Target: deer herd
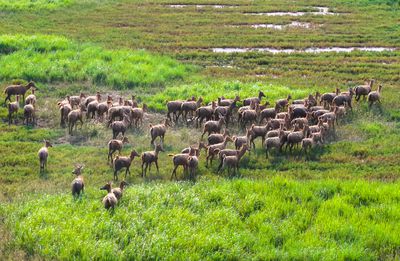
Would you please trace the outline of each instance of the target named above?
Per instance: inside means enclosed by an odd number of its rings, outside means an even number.
[[[150,143],[154,150],[138,153],[134,148],[127,157],[120,154],[125,143],[129,143],[126,133],[131,128],[143,128],[143,118],[148,111],[147,104],[140,105],[135,96],[125,100],[120,96],[115,103],[111,95],[104,97],[98,92],[92,96],[87,96],[83,93],[75,96],[68,96],[57,103],[60,115],[60,125],[67,128],[70,135],[77,133],[77,124],[83,125],[85,119],[103,123],[112,130],[112,138],[108,143],[108,160],[114,169],[114,180],[118,181],[118,172],[125,168],[125,180],[130,172],[130,168],[136,156],[141,159],[141,174],[144,178],[154,162],[158,173],[159,169],[158,160],[160,152],[164,152],[164,138],[169,128],[185,125],[191,128],[199,128],[201,132],[198,143],[183,149],[178,154],[170,154],[174,166],[170,177],[177,179],[177,169],[181,166],[186,177],[195,180],[201,151],[205,151],[206,167],[211,166],[216,157],[219,162],[217,173],[226,170],[231,175],[239,170],[240,162],[244,155],[256,149],[255,141],[259,138],[267,159],[274,149],[278,153],[286,152],[289,157],[295,148],[301,147],[297,150],[298,157],[309,157],[311,148],[323,145],[326,141],[335,137],[335,127],[345,116],[348,110],[353,110],[352,101],[354,96],[357,103],[362,98],[367,100],[370,107],[375,103],[380,103],[382,84],[373,92],[374,79],[367,84],[354,87],[342,93],[337,87],[335,92],[310,94],[303,99],[293,100],[291,95],[277,100],[271,105],[264,92],[260,91],[257,96],[242,99],[238,96],[231,98],[221,97],[206,104],[202,97],[191,97],[185,100],[167,101],[166,106],[166,116],[162,123],[149,125]],[[24,124],[36,124],[36,98],[34,91],[38,89],[33,81],[25,85],[10,85],[5,90],[9,124],[19,109],[21,96],[24,103]],[[112,188],[111,181],[101,188],[109,193],[104,197],[103,202],[106,208],[114,207],[120,197],[127,182],[123,181],[119,188]],[[82,173],[83,165],[78,165],[73,172],[76,176],[72,184],[72,192],[74,196],[80,195],[84,187]],[[47,165],[48,149],[52,144],[45,139],[44,145],[39,151],[40,170],[44,171]],[[226,148],[229,142],[233,142],[235,149]],[[31,94],[25,98],[25,94],[31,88]],[[16,100],[11,102],[12,95],[16,96]],[[207,133],[207,142],[202,140]],[[243,134],[231,135],[235,131]]]

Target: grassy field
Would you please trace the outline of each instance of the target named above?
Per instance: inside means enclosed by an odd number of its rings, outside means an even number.
[[[387,259],[394,258],[399,250],[399,229],[397,221],[400,217],[398,205],[399,195],[399,184],[389,185],[374,182],[325,180],[308,182],[292,181],[280,178],[273,178],[267,181],[235,180],[204,181],[193,185],[189,183],[163,184],[152,183],[132,186],[127,192],[124,200],[114,212],[109,213],[100,206],[101,191],[90,188],[82,199],[75,201],[68,194],[41,195],[22,205],[1,208],[2,212],[12,213],[7,222],[15,231],[15,244],[22,246],[29,254],[39,254],[45,258],[118,260],[123,259],[200,259],[326,259],[330,260]]]
[[[22,127],[22,109],[18,113],[18,126],[6,124],[7,111],[2,90],[0,96],[0,181],[2,188],[0,195],[0,259],[108,259],[281,259],[344,260],[399,259],[400,232],[398,226],[400,203],[399,185],[400,131],[399,78],[400,62],[398,17],[400,12],[397,1],[239,1],[217,1],[223,8],[216,8],[213,1],[126,1],[0,1],[0,90],[11,83],[33,80],[38,84],[38,127]],[[56,102],[66,96],[99,91],[104,95],[129,97],[134,93],[151,108],[142,128],[128,131],[127,136],[130,141],[121,154],[126,155],[134,148],[139,152],[151,150],[148,123],[159,123],[164,118],[166,101],[200,95],[208,102],[220,96],[254,96],[262,89],[271,103],[290,94],[295,98],[302,98],[316,91],[333,91],[337,86],[343,90],[373,78],[384,85],[382,105],[369,109],[365,102],[355,103],[354,109],[337,128],[337,137],[322,147],[314,149],[309,160],[275,153],[268,161],[258,139],[257,150],[243,157],[239,175],[230,178],[226,173],[216,174],[217,163],[206,169],[203,151],[196,183],[185,181],[181,168],[178,173],[179,182],[169,181],[173,167],[170,155],[198,141],[202,131],[180,125],[169,128],[165,140],[165,152],[159,156],[160,173],[153,171],[144,179],[140,177],[140,159],[134,160],[125,195],[114,212],[104,211],[101,202],[104,192],[97,189],[112,178],[112,168],[107,162],[107,144],[112,132],[103,124],[87,120],[73,137],[59,126],[59,115]],[[210,51],[215,47],[261,48],[265,47],[302,49],[310,46],[319,47],[395,47],[397,51],[377,52],[272,54],[259,52],[221,54]],[[82,199],[74,201],[70,194],[71,172],[75,163],[85,164],[84,174],[87,190]],[[281,11],[313,11],[312,6],[326,6],[339,15],[271,16],[249,15],[243,13]],[[53,142],[47,171],[40,175],[37,154],[44,138]],[[250,28],[254,24],[288,24],[294,21],[312,23],[312,28],[260,29]],[[243,130],[235,126],[230,128],[232,134],[242,134]],[[168,5],[188,3],[193,5],[175,8]]]
[[[61,7],[66,7],[76,2],[73,0],[13,0],[9,1],[5,0],[1,0],[0,3],[0,9],[5,10],[25,10],[40,9],[38,10],[45,9],[53,9]]]
[[[0,66],[3,68],[0,73],[0,77],[5,80],[16,79],[34,79],[40,83],[75,82],[82,82],[89,81],[95,84],[109,86],[116,89],[131,89],[138,86],[163,85],[167,82],[176,79],[182,79],[188,71],[186,67],[169,58],[153,55],[143,51],[117,50],[106,50],[98,46],[87,44],[80,45],[63,37],[48,36],[42,35],[35,36],[17,35],[2,35],[0,39],[0,45],[2,56],[0,60]]]
[[[318,86],[322,82],[331,85],[341,84],[350,80],[359,81],[374,76],[388,82],[398,82],[399,52],[385,53],[318,54],[274,55],[266,53],[222,54],[209,52],[212,47],[247,47],[300,48],[311,47],[379,46],[398,47],[397,39],[400,32],[398,21],[399,7],[385,0],[379,1],[295,1],[251,1],[217,1],[228,6],[224,8],[214,8],[210,6],[199,8],[192,6],[181,8],[170,8],[171,1],[123,1],[85,2],[56,10],[20,11],[4,11],[0,17],[0,33],[47,34],[58,34],[82,41],[96,42],[110,48],[128,47],[133,49],[142,48],[155,52],[168,54],[182,61],[207,67],[205,71],[206,75],[251,79],[257,76],[265,80],[275,79],[296,84],[306,85],[311,83]],[[248,12],[291,11],[310,11],[312,6],[326,6],[339,15],[309,15],[296,17],[244,15]],[[287,24],[293,21],[306,22],[316,25],[310,28],[289,28],[282,30],[249,28],[249,26],[231,27],[232,25],[273,24]],[[179,4],[194,3],[190,1],[178,1]],[[202,5],[215,3],[211,1],[202,1]],[[220,66],[234,66],[229,68]]]

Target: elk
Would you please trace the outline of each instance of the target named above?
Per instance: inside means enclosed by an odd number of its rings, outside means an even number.
[[[41,173],[47,166],[47,159],[49,154],[48,153],[48,148],[51,147],[52,147],[52,145],[49,141],[45,140],[42,141],[44,141],[44,145],[38,152],[39,161],[40,165],[40,169]]]
[[[380,99],[381,95],[382,85],[379,85],[378,89],[376,90],[378,91],[373,91],[368,94],[368,98],[369,106],[370,108],[373,104],[373,103],[377,102],[381,103]]]
[[[122,157],[117,155],[115,159],[113,160],[114,174],[114,180],[117,181],[118,179],[118,170],[119,172],[122,168],[126,168],[125,175],[125,180],[127,177],[128,171],[130,175],[130,168],[131,164],[135,157],[140,156],[136,151],[137,150],[132,150],[129,157]]]
[[[11,124],[12,120],[12,118],[13,114],[17,114],[17,113],[19,109],[19,95],[16,96],[16,101],[14,102],[10,102],[8,105],[8,119],[9,125]]]
[[[131,98],[131,100],[127,100],[125,101],[126,105],[131,106],[133,108],[137,108],[138,106],[138,102],[136,100],[136,95],[132,95]]]
[[[107,162],[112,161],[113,155],[118,149],[119,154],[121,154],[121,151],[123,147],[123,144],[128,143],[130,143],[129,142],[128,138],[124,136],[122,140],[114,139],[113,139],[108,142],[108,147],[109,149]]]
[[[75,126],[75,132],[77,127],[77,123],[78,119],[81,123],[81,127],[83,125],[82,114],[81,108],[79,108],[74,110],[73,110],[69,112],[67,117],[68,123],[69,134],[72,135],[72,131],[74,126]]]
[[[208,168],[208,162],[210,158],[210,165],[212,165],[212,160],[213,162],[214,157],[220,150],[225,149],[228,142],[229,141],[233,142],[232,141],[234,140],[230,137],[228,136],[227,135],[222,143],[215,144],[213,145],[209,145],[207,149],[206,165]]]
[[[122,181],[120,184],[120,186],[116,188],[112,188],[112,190],[111,190],[113,194],[114,194],[118,201],[119,200],[121,199],[123,195],[123,191],[125,186],[129,184],[125,181]]]
[[[36,97],[34,93],[35,93],[35,88],[32,88],[31,92],[32,92],[31,94],[26,97],[25,101],[25,105],[31,104],[31,105],[35,106],[36,102]]]
[[[108,114],[108,112],[112,105],[112,101],[111,100],[107,100],[107,101],[99,103],[98,103],[96,108],[97,116],[98,120],[102,122],[104,119],[104,114]]]
[[[132,119],[134,123],[134,126],[138,128],[139,126],[139,121],[141,126],[143,123],[143,121],[144,113],[147,112],[148,109],[146,104],[144,104],[143,103],[142,108],[136,108],[138,107],[133,108],[131,113]]]
[[[249,110],[253,110],[255,109],[255,105],[256,105],[254,101],[251,101],[250,105],[240,107],[238,110],[238,122],[240,122],[242,117],[243,112]]]
[[[239,170],[239,163],[241,159],[244,155],[248,149],[246,145],[243,145],[236,155],[223,155],[222,157],[223,161],[222,164],[221,171],[227,168],[229,174],[231,170],[233,167],[234,173],[235,175],[237,170],[238,172]]]
[[[263,109],[260,113],[260,118],[259,123],[261,124],[265,118],[268,122],[268,120],[273,119],[276,117],[277,113],[276,109],[274,108],[265,108],[267,109]]]
[[[171,122],[173,121],[177,122],[181,113],[181,107],[183,103],[183,101],[175,100],[177,101],[168,101],[167,104],[167,117]],[[187,101],[195,101],[195,99],[193,96],[192,99]],[[173,115],[173,119],[171,119],[171,112]]]
[[[200,150],[203,149],[207,150],[207,146],[202,142],[199,142],[197,146],[198,147],[192,146],[182,149],[180,153],[185,154],[189,154],[191,149],[196,150],[196,153],[200,154]]]
[[[217,169],[217,173],[220,172],[221,169],[223,165],[223,160],[225,156],[238,156],[241,151],[250,151],[248,146],[247,144],[243,144],[240,148],[234,150],[232,149],[223,149],[218,151],[218,157],[220,161],[220,163]]]
[[[88,103],[86,110],[87,110],[86,117],[88,120],[89,118],[94,119],[95,117],[97,112],[97,108],[99,104],[99,100],[95,100]]]
[[[72,174],[76,175],[76,176],[71,185],[72,195],[75,197],[79,197],[84,191],[84,180],[82,175],[81,174],[82,171],[84,166],[82,165],[76,165],[74,171],[73,169]]]
[[[220,106],[216,107],[214,111],[215,118],[217,121],[220,117],[224,117],[226,122],[226,125],[228,125],[230,118],[231,115],[233,111],[236,107],[236,100],[235,100],[228,106]]]
[[[223,142],[226,136],[229,136],[229,132],[228,129],[225,128],[223,133],[222,134],[218,133],[214,133],[209,135],[207,139],[208,141],[208,145],[211,145]]]
[[[264,144],[264,147],[266,151],[266,158],[268,158],[269,152],[271,148],[275,148],[280,151],[281,151],[282,146],[283,144],[284,132],[283,130],[279,130],[279,132],[278,136],[265,138],[267,139],[265,140]]]
[[[164,139],[166,132],[168,126],[170,126],[169,121],[168,119],[165,119],[163,124],[154,125],[150,124],[150,130],[151,140],[150,144],[154,146],[154,142],[157,137],[160,137],[161,143],[164,144]]]
[[[250,105],[253,100],[254,104],[260,104],[261,102],[262,97],[266,97],[264,93],[261,91],[259,91],[258,97],[253,97],[244,99],[243,102],[243,106],[245,106]]]
[[[289,147],[290,151],[291,154],[294,145],[296,145],[297,146],[307,135],[309,128],[306,124],[303,129],[298,131],[294,131],[288,134],[287,139],[287,143],[286,147],[290,146]]]
[[[171,175],[171,181],[175,175],[175,179],[177,180],[177,177],[176,172],[178,167],[181,166],[183,167],[185,174],[188,170],[188,160],[190,156],[197,156],[199,152],[199,149],[194,149],[191,147],[190,146],[189,153],[171,154],[169,154],[169,156],[173,156],[172,160],[174,165],[174,168]]]
[[[289,94],[286,99],[280,99],[276,101],[276,103],[275,108],[277,112],[280,111],[288,106],[289,102],[290,99],[292,98],[290,94]]]
[[[234,136],[232,137],[235,147],[236,151],[237,150],[242,146],[245,144],[249,146],[249,141],[252,134],[250,128],[247,128],[246,131],[246,135],[242,136]]]
[[[110,126],[111,126],[113,135],[113,139],[115,139],[118,135],[120,132],[124,136],[127,129],[130,123],[129,118],[127,114],[124,114],[123,120],[121,121],[116,121],[112,122]]]
[[[65,104],[59,103],[60,118],[60,125],[61,127],[65,127],[65,123],[68,122],[68,116],[72,109],[71,105],[69,103]]]
[[[104,197],[102,201],[104,206],[106,209],[110,209],[110,208],[114,209],[118,202],[118,200],[115,195],[112,191],[112,184],[113,183],[109,182],[104,186],[99,189],[102,190],[107,190],[108,194]]]
[[[83,103],[86,108],[90,102],[91,103],[93,101],[98,100],[96,101],[101,101],[101,96],[100,92],[96,92],[96,95],[93,96],[89,96],[84,99]]]
[[[239,96],[235,96],[235,98],[233,99],[228,99],[218,98],[218,106],[230,106],[232,103],[240,101],[240,97]]]
[[[72,108],[76,107],[74,106],[79,106],[81,103],[82,99],[86,98],[85,94],[81,92],[79,96],[69,96],[69,103],[70,103]]]
[[[320,100],[320,105],[323,105],[325,108],[328,105],[332,104],[333,99],[340,93],[340,89],[338,88],[336,88],[336,91],[332,93],[325,93],[321,95]]]
[[[186,121],[187,119],[187,115],[190,111],[193,117],[193,113],[200,107],[202,102],[203,102],[203,98],[201,97],[196,101],[186,101],[181,104],[181,108],[179,113],[178,115],[178,119],[180,115],[183,115],[184,120]]]
[[[32,104],[28,104],[24,106],[24,121],[26,124],[27,126],[30,122],[33,125],[35,125],[35,109],[33,105]]]
[[[188,166],[190,179],[195,180],[196,176],[196,170],[198,166],[199,160],[198,161],[198,156],[194,155],[188,157],[187,164]]]
[[[29,89],[33,87],[37,89],[38,89],[33,81],[30,81],[29,83],[25,85],[21,84],[17,85],[11,85],[6,87],[4,92],[7,96],[4,101],[6,104],[7,100],[11,101],[11,99],[10,99],[12,95],[22,95],[22,100],[25,100],[25,94]]]
[[[224,118],[223,117],[219,117],[221,118],[217,121],[207,121],[204,126],[203,132],[201,136],[201,140],[207,131],[209,136],[212,132],[219,133],[221,129],[223,124],[226,124],[226,122]]]
[[[258,103],[257,105],[256,103],[254,110],[248,109],[250,110],[246,110],[242,113],[241,122],[243,127],[246,127],[247,123],[251,123],[256,122],[260,112]],[[240,125],[240,122],[239,123]]]
[[[308,110],[304,107],[298,107],[292,108],[294,107],[289,107],[289,111],[288,112],[290,117],[289,118],[290,121],[294,120],[292,119],[302,118],[306,118],[308,113]]]
[[[364,101],[367,95],[371,92],[373,84],[374,84],[374,80],[370,80],[369,84],[356,86],[354,89],[355,94],[355,98],[357,102],[358,102],[361,97],[362,95],[363,97]]]
[[[199,107],[196,111],[196,116],[197,114],[196,121],[196,127],[197,127],[201,126],[204,119],[207,121],[211,120],[215,109],[216,107],[216,103],[213,101],[211,105]]]
[[[257,137],[261,137],[262,139],[262,144],[264,144],[264,141],[266,136],[269,129],[269,124],[267,123],[266,125],[262,126],[255,126],[253,123],[249,130],[248,135],[249,133],[250,142],[249,140],[250,146],[253,145],[253,149],[255,149],[255,145],[254,141]]]
[[[159,171],[158,162],[158,158],[159,152],[164,152],[164,150],[161,145],[162,144],[159,144],[155,146],[155,150],[153,151],[151,151],[143,152],[141,156],[142,162],[142,177],[144,178],[146,174],[147,170],[148,166],[149,167],[149,171],[151,170],[151,166],[153,162],[155,163],[157,170],[158,173]]]
[[[354,96],[354,92],[352,88],[349,88],[349,91],[344,93],[342,93],[336,96],[332,101],[332,105],[341,106],[347,104],[347,105],[352,111],[352,103],[351,105],[353,94]]]

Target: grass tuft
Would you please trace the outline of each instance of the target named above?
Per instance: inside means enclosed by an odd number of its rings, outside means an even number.
[[[65,82],[81,82],[90,81],[95,84],[111,86],[115,89],[132,89],[139,86],[162,86],[171,81],[183,79],[191,69],[187,66],[183,65],[172,59],[164,56],[153,55],[143,50],[134,51],[128,50],[108,50],[92,44],[78,44],[64,37],[45,35],[28,36],[24,35],[1,35],[0,40],[0,65],[2,69],[0,73],[0,79],[4,80],[23,79],[46,83]]]

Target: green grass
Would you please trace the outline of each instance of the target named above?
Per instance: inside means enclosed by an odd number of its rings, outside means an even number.
[[[399,197],[400,158],[399,51],[378,53],[367,52],[276,55],[261,53],[215,54],[210,51],[213,47],[258,47],[291,48],[342,46],[382,46],[399,47],[399,9],[394,1],[378,0],[350,1],[346,0],[322,1],[219,1],[218,4],[238,4],[236,8],[188,7],[177,9],[169,8],[170,1],[69,1],[68,5],[51,6],[62,2],[16,7],[21,1],[7,2],[8,8],[0,1],[0,83],[2,88],[11,83],[35,80],[41,90],[37,91],[39,126],[34,128],[21,126],[22,109],[18,113],[20,125],[9,127],[4,121],[7,115],[3,91],[0,96],[0,169],[0,231],[4,237],[0,244],[0,259],[263,259],[363,260],[380,259],[399,259]],[[103,193],[97,189],[112,178],[112,169],[106,162],[107,144],[112,132],[103,125],[87,121],[74,137],[59,127],[59,115],[56,102],[68,95],[99,92],[126,97],[135,94],[152,109],[141,129],[128,131],[127,135],[131,142],[121,153],[126,156],[133,147],[139,152],[150,150],[148,124],[160,122],[164,117],[165,105],[166,100],[185,99],[193,95],[202,97],[208,102],[222,95],[228,98],[254,96],[262,89],[271,103],[290,94],[295,98],[302,98],[315,91],[333,91],[337,86],[343,90],[373,78],[384,85],[381,106],[375,106],[370,110],[364,102],[354,103],[354,109],[337,128],[337,137],[321,148],[314,148],[308,160],[273,153],[268,161],[257,139],[257,150],[242,158],[240,175],[233,178],[223,174],[216,174],[217,162],[210,168],[205,167],[204,152],[201,156],[197,183],[169,182],[172,169],[171,153],[177,153],[183,148],[198,142],[202,131],[179,125],[168,130],[165,141],[166,152],[159,155],[160,173],[152,171],[145,180],[140,177],[140,159],[134,160],[128,181],[131,185],[114,213],[105,212],[101,204]],[[243,15],[243,12],[274,11],[309,11],[311,6],[327,6],[342,15],[333,16],[273,17]],[[84,176],[88,191],[81,200],[73,201],[70,194],[71,172],[75,163],[85,164]],[[318,26],[308,29],[290,28],[279,31],[267,29],[252,30],[248,25],[262,23],[287,24],[293,21],[308,22]],[[44,138],[53,142],[47,171],[40,175],[37,154]],[[237,126],[229,128],[232,134],[244,134]],[[215,4],[210,0],[203,0],[202,4]],[[184,180],[181,168],[177,178]],[[228,25],[244,25],[237,28]]]
[[[90,81],[95,84],[106,85],[116,89],[130,89],[139,86],[163,85],[170,81],[181,79],[188,74],[189,68],[168,57],[151,54],[145,51],[115,50],[108,50],[92,44],[78,44],[63,37],[44,35],[29,36],[23,35],[1,35],[0,40],[0,51],[2,55],[0,59],[0,80],[22,79],[48,83],[63,82],[79,82]]]
[[[386,82],[395,83],[399,81],[399,52],[383,53],[356,52],[351,54],[287,55],[274,55],[261,53],[243,54],[219,54],[211,53],[210,48],[217,47],[259,47],[292,48],[343,46],[384,46],[399,47],[397,39],[400,31],[397,21],[400,9],[387,4],[388,1],[298,1],[294,3],[290,1],[258,1],[250,3],[245,1],[219,1],[219,4],[237,4],[237,7],[217,10],[211,7],[199,9],[193,7],[181,8],[169,8],[170,1],[120,1],[92,2],[72,5],[58,10],[22,11],[16,14],[5,12],[0,18],[0,33],[45,34],[57,34],[81,41],[89,41],[98,43],[108,48],[118,48],[125,47],[133,49],[142,48],[155,52],[171,55],[183,61],[207,67],[205,73],[214,77],[221,77],[253,79],[257,74],[264,80],[270,80],[278,77],[277,81],[288,83],[299,83],[303,85],[323,83],[329,85],[351,81],[362,81],[370,77],[374,77]],[[243,15],[243,12],[284,11],[299,11],[310,10],[310,6],[326,6],[343,15],[331,16],[274,17]],[[285,24],[293,21],[308,22],[319,26],[308,29],[291,28],[283,30],[261,29],[256,30],[244,26],[237,28],[227,26],[236,24],[247,25],[264,23]],[[230,64],[233,68],[219,67]],[[179,3],[193,3],[190,1],[179,1]],[[205,4],[213,1],[201,1]]]
[[[72,4],[76,1],[74,0],[1,0],[0,3],[0,9],[5,10],[24,10],[29,9],[27,10],[38,9],[52,9],[60,7],[64,7]]]
[[[400,217],[399,198],[399,183],[387,184],[373,182],[353,181],[342,182],[333,180],[301,182],[279,178],[275,178],[266,181],[234,180],[203,181],[193,185],[189,183],[135,185],[128,188],[123,198],[114,212],[107,212],[100,204],[103,193],[91,185],[81,200],[74,201],[69,193],[36,195],[24,203],[2,206],[1,211],[8,214],[7,224],[13,231],[16,245],[22,248],[30,255],[35,253],[50,259],[105,259],[109,260],[132,259],[295,259],[329,260],[390,259],[399,257],[400,232],[397,221]]]

